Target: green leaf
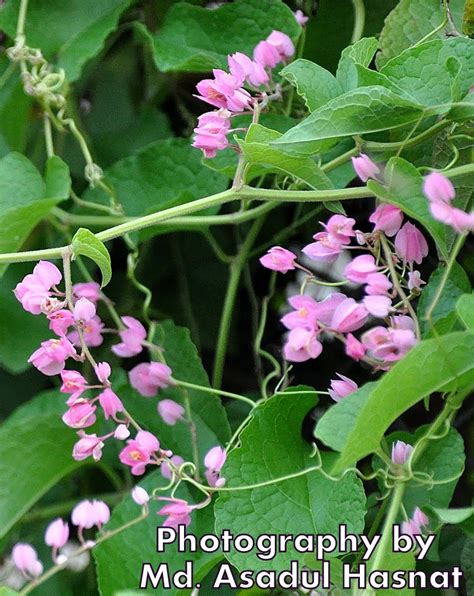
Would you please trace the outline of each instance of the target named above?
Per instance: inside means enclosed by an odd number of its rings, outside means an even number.
[[[168,545],[164,554],[156,552],[156,530],[163,518],[157,516],[155,512],[165,505],[161,501],[150,501],[151,512],[146,519],[98,545],[93,551],[96,563],[100,594],[115,594],[120,590],[126,590],[137,586],[140,578],[143,563],[148,562],[156,568],[165,560],[170,574],[183,569],[186,561],[193,561],[194,581],[201,581],[223,556],[220,552],[206,553],[199,549],[195,552],[178,552],[176,543]],[[106,530],[112,530],[140,516],[140,509],[129,495],[113,511],[110,521],[106,526]],[[192,522],[188,530],[197,537],[213,532],[213,522],[212,505],[192,512]],[[159,470],[149,475],[140,485],[150,492],[156,487],[166,485]],[[197,499],[201,499],[202,493],[191,494],[186,486],[182,486],[176,495],[193,503]],[[170,592],[161,586],[156,589],[149,587],[139,593],[166,594]],[[176,590],[175,594],[189,593],[189,591]],[[168,492],[162,495],[168,497]]]
[[[432,217],[429,207],[429,203],[422,191],[423,178],[417,169],[409,162],[399,157],[393,157],[388,161],[385,171],[385,186],[374,180],[369,181],[367,185],[381,201],[396,205],[409,216],[420,222],[428,231],[435,241],[438,249],[442,256],[447,259],[449,252],[446,245],[445,234],[446,226]]]
[[[463,294],[458,300],[456,304],[456,311],[459,318],[462,322],[466,329],[474,331],[474,294]]]
[[[60,0],[43,0],[39,2],[33,2],[28,7],[25,30],[26,29],[29,47],[40,48],[45,56],[50,60],[57,60],[58,67],[64,68],[69,82],[78,78],[85,63],[100,52],[108,35],[116,28],[121,14],[131,5],[131,0],[102,0],[98,3],[94,0],[69,0],[67,18],[64,13],[64,2]],[[13,38],[15,34],[20,4],[20,0],[9,0],[0,12],[0,28]]]
[[[428,510],[433,513],[442,525],[448,524],[453,525],[458,525],[470,535],[471,537],[474,536],[474,507],[467,507],[454,509],[434,507],[429,507]]]
[[[15,65],[10,62],[4,53],[0,58],[0,71],[2,79],[2,84],[0,87],[0,157],[11,151],[24,151],[27,139],[29,121],[29,116],[33,99],[24,92],[22,83]]]
[[[37,349],[40,343],[48,337],[48,323],[45,317],[34,316],[24,310],[13,294],[13,290],[22,277],[32,271],[32,264],[24,264],[11,266],[0,282],[0,362],[4,368],[13,373],[18,374],[29,368],[28,359],[32,352]]]
[[[460,297],[456,304],[456,311],[458,316],[462,321],[464,326],[471,331],[474,331],[474,294],[465,294]]]
[[[360,533],[364,527],[365,497],[360,480],[350,472],[338,481],[333,481],[315,471],[310,473],[263,487],[240,491],[221,493],[215,505],[217,532],[227,528],[234,533],[246,533],[255,537],[263,533],[281,534],[322,533],[337,534],[340,523],[345,523],[349,532]],[[231,451],[223,471],[229,487],[238,487],[268,481],[299,472],[317,464],[317,459],[311,457],[312,447],[301,438],[302,421],[315,404],[315,396],[295,390],[275,396],[254,410],[251,421],[242,433],[240,446]],[[239,569],[281,569],[287,566],[288,560],[299,557],[289,544],[288,553],[279,553],[270,561],[261,561],[255,557],[255,552],[243,553],[233,551],[227,555],[228,560]],[[326,467],[331,458],[323,457]]]
[[[101,287],[107,286],[112,276],[112,271],[110,255],[106,247],[90,230],[83,228],[79,228],[73,237],[71,245],[73,253],[73,258],[80,256],[84,256],[90,258],[100,269],[102,276],[102,282]]]
[[[343,93],[343,89],[332,73],[315,63],[304,59],[298,59],[291,63],[280,71],[280,75],[290,82],[296,89],[297,93],[303,98],[309,111],[311,112]]]
[[[446,118],[456,122],[462,122],[474,119],[474,93],[468,93],[461,101],[454,103],[449,111],[446,116]]]
[[[334,145],[340,137],[359,135],[391,129],[420,119],[423,111],[421,107],[399,97],[389,90],[379,86],[372,86],[352,90],[332,100],[327,104],[317,109],[308,117],[273,143],[282,147],[287,147],[304,154],[313,154]]]
[[[378,44],[378,40],[372,37],[370,38],[363,38],[354,44],[349,46],[343,50],[338,66],[336,76],[338,82],[344,91],[349,91],[358,87],[358,78],[356,65],[360,65],[366,68],[370,64],[377,50]]]
[[[195,427],[199,460],[201,464],[207,451],[218,444],[224,445],[230,437],[230,430],[224,408],[219,397],[203,391],[171,387],[159,392],[158,399],[171,399],[186,407],[186,397],[188,397],[192,420]],[[134,417],[148,429],[158,436],[163,446],[184,458],[193,460],[193,449],[188,422],[180,421],[173,427],[165,424],[157,412],[157,400],[144,398],[127,384],[118,387],[117,391]],[[189,330],[175,325],[170,321],[165,321],[159,326],[155,340],[163,350],[166,361],[173,371],[173,378],[209,388],[209,381],[196,349],[190,338]]]
[[[426,314],[434,298],[445,272],[445,265],[440,265],[431,275],[427,284],[423,289],[419,301],[417,311],[421,332],[424,337],[428,337],[435,334],[443,334],[448,333],[454,329],[458,323],[458,319],[455,310],[456,304],[459,298],[470,291],[471,287],[469,279],[463,268],[459,264],[454,263],[449,275],[443,291],[431,316],[431,321],[435,331],[431,327],[430,322],[426,320]]]
[[[427,396],[437,391],[441,391],[464,374],[463,383],[468,384],[474,381],[474,365],[471,354],[474,347],[474,334],[467,332],[459,332],[423,341],[416,346],[388,372],[380,379],[360,406],[360,393],[356,392],[331,408],[319,421],[315,430],[315,435],[331,447],[341,452],[333,471],[336,475],[367,455],[379,451],[382,437],[391,424],[404,412]],[[342,416],[347,420],[351,406],[357,410],[348,426],[343,445],[339,439],[333,440],[328,431],[336,426]]]
[[[433,32],[444,21],[444,12],[442,3],[437,0],[401,0],[392,12],[387,17],[379,41],[381,51],[377,58],[377,67],[382,67],[389,60],[397,56],[405,49],[415,44]],[[457,28],[461,30],[462,15],[464,0],[451,0],[449,6]],[[436,37],[445,38],[444,27],[435,33]]]
[[[71,178],[67,164],[58,156],[55,155],[47,159],[45,173],[45,184],[46,186],[45,195],[49,197],[65,200],[69,198],[71,189]]]
[[[470,538],[472,539],[467,540],[463,548],[461,559],[461,566],[463,570],[463,573],[466,584],[466,589],[468,594],[473,592],[474,588],[474,538]]]
[[[225,176],[202,167],[200,151],[192,147],[189,139],[168,139],[155,142],[134,155],[119,161],[106,171],[107,182],[112,185],[116,193],[118,202],[122,205],[126,214],[132,216],[139,216],[181,204],[225,190],[228,182]],[[102,200],[105,194],[98,189],[91,189],[85,193],[84,198],[88,200]]]
[[[170,8],[160,29],[154,38],[154,56],[157,66],[162,72],[179,71],[205,72],[215,68],[227,68],[227,55],[239,51],[251,56],[256,45],[274,30],[278,30],[287,34],[295,41],[301,32],[292,12],[281,0],[259,0],[258,4],[252,0],[239,0],[212,10],[180,2]]]
[[[310,158],[305,158],[288,155],[279,149],[269,145],[270,141],[280,138],[282,134],[257,124],[252,124],[246,136],[245,141],[241,141],[239,144],[246,159],[250,164],[260,164],[267,167],[272,171],[282,172],[290,175],[300,180],[309,186],[314,189],[327,189],[332,188],[332,184],[329,179],[315,161]]]
[[[17,153],[10,153],[0,160],[0,253],[13,252],[19,249],[35,226],[40,222],[63,197],[48,197],[45,192],[45,185],[38,171],[27,158]],[[0,265],[0,277],[6,269],[8,265]]]
[[[72,459],[72,447],[77,438],[75,434],[63,424],[61,417],[64,411],[64,400],[57,391],[49,391],[41,394],[20,407],[0,426],[0,537],[5,535],[21,516],[30,509],[33,504],[63,477],[79,468],[81,464]]]
[[[474,77],[474,63],[472,56],[474,49],[474,41],[460,37],[444,40],[436,39],[406,50],[388,62],[379,72],[384,75],[395,85],[402,89],[407,96],[414,102],[429,106],[447,103],[464,96],[468,92]],[[450,73],[449,60],[455,58],[460,68],[456,76],[456,83],[459,87],[459,97],[453,97],[453,83]]]

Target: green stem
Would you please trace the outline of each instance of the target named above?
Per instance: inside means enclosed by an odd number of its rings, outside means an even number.
[[[48,113],[44,111],[43,119],[44,117],[44,129],[45,141],[46,151],[48,158],[54,156],[54,146],[53,142],[51,122]]]
[[[213,387],[220,388],[222,381],[225,361],[232,317],[242,272],[252,247],[257,237],[264,222],[264,215],[255,220],[246,237],[237,255],[230,265],[230,273],[220,322],[213,369]]]
[[[401,481],[396,484],[394,488],[389,509],[385,521],[380,542],[375,552],[375,556],[370,568],[371,571],[379,570],[383,568],[382,565],[387,551],[390,547],[393,531],[393,527],[396,521],[402,501],[406,483]],[[364,591],[363,594],[371,594],[371,591]]]
[[[252,199],[260,201],[299,202],[322,202],[375,197],[374,192],[364,186],[353,188],[322,190],[297,190],[293,191],[285,190],[261,189],[245,186],[241,190],[230,189],[223,192],[147,215],[115,226],[97,234],[96,237],[103,242],[122,236],[128,233],[140,230],[177,217],[183,215],[187,215],[213,206],[217,206],[231,201],[243,199]],[[0,254],[0,263],[10,263],[32,261],[36,261],[40,259],[56,259],[61,258],[66,246],[48,249]],[[474,171],[474,164],[465,164],[445,173],[451,178],[464,175]]]
[[[354,22],[353,31],[351,39],[351,44],[354,44],[362,38],[365,24],[365,6],[363,0],[352,0],[354,12]]]
[[[16,34],[16,38],[24,39],[25,33],[25,26],[26,18],[28,7],[28,0],[21,0],[20,5],[17,25]]]
[[[230,392],[225,391],[220,389],[198,385],[173,378],[173,380],[177,385],[182,387],[205,392],[234,399],[245,402],[253,408],[256,406],[254,401],[244,396]]]

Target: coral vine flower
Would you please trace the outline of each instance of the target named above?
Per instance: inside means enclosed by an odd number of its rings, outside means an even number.
[[[230,120],[231,112],[226,109],[221,109],[216,111],[202,114],[198,119],[198,126],[194,129],[195,137],[192,145],[202,150],[205,158],[212,158],[216,156],[217,151],[225,149],[229,143],[226,135],[227,135],[231,127],[231,122]]]
[[[87,282],[83,283],[77,283],[73,285],[73,295],[76,299],[85,298],[90,301],[95,303],[99,301],[101,297],[100,285],[96,282]]]
[[[358,385],[352,380],[346,376],[336,373],[339,379],[335,379],[331,380],[331,385],[328,391],[332,399],[337,402],[341,401],[345,397],[346,397],[358,389]]]
[[[353,359],[357,361],[361,360],[365,356],[366,350],[365,346],[356,338],[353,334],[349,333],[346,338],[346,354]]]
[[[269,77],[262,64],[256,61],[251,60],[248,56],[237,51],[235,54],[228,56],[228,63],[231,74],[240,79],[245,80],[251,85],[257,88],[263,85],[267,85],[269,81]]]
[[[12,554],[12,559],[14,564],[25,576],[34,578],[40,576],[43,571],[43,564],[39,561],[36,550],[30,545],[25,543],[18,543],[13,547]]]
[[[359,304],[352,298],[346,298],[335,309],[330,326],[332,330],[342,333],[346,333],[355,331],[361,328],[365,323],[368,317],[368,313],[366,309],[363,305]]]
[[[153,462],[153,457],[160,447],[159,441],[150,433],[146,431],[139,431],[135,438],[127,441],[127,446],[119,453],[119,458],[122,463],[131,467],[131,473],[134,475],[142,475],[145,471],[146,465],[147,465]]]
[[[82,430],[77,433],[80,438],[80,440],[76,442],[73,448],[73,458],[77,461],[82,461],[91,456],[92,456],[95,461],[99,461],[102,456],[102,449],[104,446],[103,437],[99,437],[95,434],[88,435]]]
[[[106,388],[104,391],[99,394],[98,399],[104,413],[104,416],[107,421],[110,417],[116,420],[117,413],[124,411],[124,407],[122,402],[118,396],[110,388]]]
[[[402,441],[398,440],[392,446],[391,458],[394,464],[402,465],[406,463],[410,456],[413,451],[413,446]]]
[[[232,112],[241,112],[250,107],[251,101],[251,95],[242,87],[243,79],[237,77],[220,69],[213,69],[214,79],[205,79],[199,82],[196,87],[199,93],[198,98],[218,108],[225,108]]]
[[[182,420],[185,412],[184,408],[181,405],[174,401],[169,399],[159,401],[157,408],[159,414],[163,420],[167,425],[174,426],[178,420]]]
[[[92,347],[99,347],[103,342],[102,329],[105,327],[100,318],[96,315],[85,323],[82,329],[84,340],[87,346]],[[80,340],[78,332],[75,330],[68,334],[68,339],[76,346],[80,346]]]
[[[100,527],[109,521],[110,517],[110,509],[102,500],[83,500],[75,506],[71,514],[71,520],[73,525],[77,526],[80,530],[92,528],[94,526]]]
[[[69,525],[62,518],[58,518],[50,523],[47,528],[45,534],[45,543],[55,549],[61,548],[65,545],[68,540],[69,536]]]
[[[79,400],[75,402],[63,416],[62,419],[65,424],[70,427],[79,429],[91,426],[96,422],[95,412],[97,408],[86,400]]]
[[[76,356],[76,352],[72,344],[66,338],[62,337],[58,339],[51,339],[41,343],[41,347],[36,350],[27,361],[33,364],[39,371],[48,376],[53,376],[60,373],[65,368],[65,362],[68,358]]]
[[[360,255],[352,260],[345,268],[344,273],[345,278],[356,283],[367,283],[369,275],[377,272],[378,268],[376,264],[375,259],[372,255]]]
[[[225,479],[220,477],[220,472],[225,463],[227,456],[226,451],[219,446],[216,446],[207,453],[204,460],[204,464],[206,468],[205,475],[209,485],[213,487],[222,487],[225,483]]]
[[[295,270],[295,265],[296,255],[290,251],[278,246],[276,246],[269,249],[266,255],[265,255],[260,258],[260,262],[265,268],[283,273],[286,273],[291,270]]]
[[[337,214],[330,217],[326,224],[322,224],[329,235],[334,241],[345,245],[350,244],[351,238],[355,236],[355,231],[352,229],[356,222],[353,218],[349,218],[342,215]]]
[[[317,326],[318,303],[310,296],[300,295],[289,297],[288,302],[295,310],[283,316],[281,320],[282,324],[288,329],[294,329],[300,327],[311,330],[315,330]]]
[[[393,236],[397,233],[401,226],[403,221],[403,213],[398,207],[388,204],[381,204],[376,209],[373,214],[370,214],[369,221],[374,224],[374,231],[383,231],[388,236]]]
[[[81,394],[86,390],[87,386],[87,381],[80,372],[74,371],[64,370],[60,372],[62,383],[60,390],[62,393],[71,394],[71,398],[73,401],[80,397]]]
[[[414,263],[421,264],[423,258],[428,255],[428,245],[423,235],[413,223],[406,222],[396,235],[395,242],[396,251],[399,257],[405,262],[412,264]]]
[[[136,486],[132,489],[131,494],[132,498],[136,504],[140,505],[141,506],[146,505],[150,499],[150,497],[147,491],[143,488],[139,486]]]
[[[171,369],[165,364],[157,362],[152,362],[148,363],[143,363],[139,364],[129,371],[129,376],[130,384],[142,395],[146,397],[152,397],[156,395],[159,388],[167,388],[171,383]]]
[[[338,256],[342,252],[344,245],[333,237],[327,232],[320,232],[314,235],[315,242],[309,244],[302,249],[302,252],[307,255],[311,259],[323,262],[332,263],[336,261]]]
[[[365,183],[369,178],[375,178],[380,172],[379,167],[365,154],[361,154],[357,157],[352,157],[352,163],[355,171],[358,177]]]
[[[95,367],[95,372],[98,379],[102,384],[106,385],[110,384],[109,378],[111,374],[111,369],[110,365],[106,362],[99,362]]]
[[[24,309],[33,314],[37,315],[41,313],[43,303],[48,300],[51,295],[50,291],[52,287],[58,285],[61,281],[62,275],[59,269],[53,264],[47,261],[39,261],[33,270],[33,274],[28,274],[16,287],[14,291],[14,295],[21,303]]]
[[[66,309],[60,309],[62,310],[55,311],[48,314],[47,317],[50,322],[49,327],[56,335],[60,336],[64,336],[72,325],[74,325],[74,317],[71,311]]]
[[[112,351],[117,355],[121,357],[131,357],[140,353],[143,348],[143,343],[147,336],[147,332],[143,325],[138,320],[133,317],[125,316],[120,318],[127,328],[119,332],[119,335],[122,341],[121,343],[112,346]]]
[[[184,500],[175,498],[159,497],[159,500],[167,501],[171,504],[166,505],[158,511],[158,515],[168,517],[163,523],[162,526],[169,527],[177,529],[179,525],[189,526],[191,522],[190,514],[193,508]]]
[[[284,346],[284,355],[286,360],[293,362],[303,362],[308,360],[317,358],[322,353],[322,345],[317,338],[316,332],[299,327],[291,330]]]
[[[96,309],[95,304],[86,298],[82,297],[74,304],[73,314],[74,320],[83,324],[88,322],[95,317],[96,313]]]

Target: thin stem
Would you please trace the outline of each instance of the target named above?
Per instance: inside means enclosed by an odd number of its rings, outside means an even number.
[[[440,283],[437,288],[432,301],[425,314],[425,320],[431,323],[432,314],[440,299],[449,277],[449,275],[456,259],[464,243],[467,234],[460,234],[458,237],[452,249],[449,260],[443,273],[443,276]]]
[[[16,32],[16,38],[22,40],[24,39],[25,33],[25,26],[26,18],[28,7],[28,0],[21,0],[20,4],[19,13]]]
[[[45,142],[46,150],[48,158],[52,157],[55,154],[52,134],[52,130],[50,118],[48,113],[44,112],[43,118],[44,122],[44,128]]]
[[[397,292],[411,316],[415,325],[415,331],[417,339],[419,340],[421,336],[418,318],[414,309],[408,297],[401,286],[399,280],[398,275],[393,263],[393,256],[384,234],[381,234],[380,238],[385,257],[390,273],[393,284]]]
[[[191,389],[205,392],[234,399],[245,402],[253,408],[256,406],[254,401],[244,396],[230,392],[225,391],[220,389],[198,385],[184,381],[173,378],[173,381],[179,386]]]
[[[385,521],[380,542],[375,552],[375,557],[371,566],[371,571],[380,570],[388,548],[390,547],[394,524],[396,520],[402,501],[406,483],[401,481],[395,484],[389,509]],[[370,592],[363,592],[369,594]]]
[[[213,386],[217,388],[221,386],[229,336],[232,317],[242,272],[252,247],[264,222],[264,216],[261,216],[254,222],[247,235],[240,249],[238,254],[230,265],[230,274],[222,311],[216,347],[213,372]]]
[[[365,24],[365,6],[363,0],[352,0],[354,12],[354,22],[353,31],[351,39],[351,44],[354,44],[362,38]]]
[[[199,453],[197,436],[196,427],[193,421],[191,405],[188,392],[185,388],[183,392],[184,396],[184,401],[186,416],[186,421],[188,425],[190,432],[192,448],[193,456],[193,460],[196,471],[196,475],[198,474],[199,464]]]

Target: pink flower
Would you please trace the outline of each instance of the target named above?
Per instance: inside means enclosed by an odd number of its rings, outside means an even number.
[[[397,233],[401,226],[403,221],[403,213],[398,207],[388,204],[380,204],[369,218],[369,222],[374,223],[374,231],[383,231],[388,236],[393,236]]]
[[[110,388],[106,388],[104,391],[99,394],[98,399],[104,413],[105,418],[107,421],[110,417],[116,420],[116,413],[124,411],[124,406],[120,399]]]
[[[456,192],[452,182],[445,176],[437,172],[433,172],[426,176],[423,183],[423,192],[430,201],[441,202],[448,204],[455,198]]]
[[[381,295],[369,295],[364,298],[362,302],[367,311],[372,315],[379,318],[384,318],[393,310],[391,305],[392,303],[391,299],[387,296]]]
[[[14,564],[17,568],[20,571],[26,576],[34,578],[40,576],[43,571],[43,564],[39,561],[36,550],[30,545],[25,543],[18,543],[13,547],[12,554],[12,559]]]
[[[84,324],[83,329],[82,328],[85,344],[90,347],[99,347],[103,342],[102,330],[105,326],[97,315]],[[80,346],[80,341],[78,331],[74,331],[68,334],[68,338],[75,346]]]
[[[69,536],[69,527],[68,523],[64,521],[60,518],[58,518],[50,523],[47,528],[45,534],[45,543],[49,546],[55,549],[61,548],[65,545],[68,540]]]
[[[45,261],[40,261],[35,267],[32,274],[28,274],[16,287],[14,291],[15,297],[21,302],[24,309],[33,314],[38,315],[43,311],[43,304],[47,302],[51,296],[50,289],[60,283],[62,275],[58,268],[52,263]]]
[[[410,291],[414,290],[412,289],[421,290],[421,286],[426,284],[426,282],[421,279],[421,275],[419,271],[417,270],[413,270],[408,273],[408,287]]]
[[[327,232],[321,232],[314,235],[317,242],[311,243],[303,248],[302,252],[312,259],[323,262],[331,263],[336,261],[338,256],[342,251],[344,247],[340,242],[336,240]]]
[[[172,476],[172,471],[167,461],[164,461],[160,468],[161,473],[164,478],[171,480]],[[179,468],[182,463],[184,463],[184,459],[178,455],[174,455],[169,459],[176,468]]]
[[[365,290],[366,294],[371,295],[388,295],[389,291],[392,287],[391,281],[384,274],[376,272],[377,273],[372,273],[367,276],[366,280],[367,286],[366,284]]]
[[[96,282],[87,282],[83,283],[78,283],[73,285],[73,293],[76,299],[85,298],[92,302],[96,303],[101,297],[100,285]]]
[[[136,486],[132,489],[131,494],[132,498],[136,504],[140,505],[141,506],[146,505],[150,499],[150,497],[147,491],[143,488],[139,486]]]
[[[397,234],[395,240],[395,246],[397,254],[404,262],[421,264],[423,258],[428,255],[428,245],[422,233],[417,229],[415,225],[409,222],[406,222]]]
[[[163,420],[167,425],[174,426],[178,420],[182,420],[185,412],[184,408],[176,402],[170,399],[164,399],[159,402],[157,408],[159,414]]]
[[[72,403],[79,398],[82,393],[86,390],[87,386],[87,382],[85,378],[79,372],[71,370],[64,370],[60,372],[62,383],[60,390],[62,393],[71,394],[71,399]]]
[[[155,396],[159,388],[165,388],[171,384],[171,377],[172,371],[167,365],[157,362],[151,362],[149,363],[143,363],[139,364],[129,371],[129,376],[130,384],[142,395],[146,397],[151,397]]]
[[[368,276],[373,273],[377,272],[378,268],[372,255],[360,255],[352,260],[345,268],[344,273],[345,278],[356,283],[367,283]]]
[[[408,459],[413,451],[413,446],[402,441],[398,440],[392,444],[392,449],[391,456],[392,462],[396,464],[401,465],[405,464]]]
[[[337,214],[332,216],[331,216],[327,223],[323,225],[329,235],[336,243],[345,244],[345,245],[350,244],[351,238],[355,236],[355,231],[352,229],[356,222],[353,218],[349,218],[342,215]]]
[[[50,321],[49,328],[51,330],[58,336],[64,336],[72,325],[74,325],[74,319],[73,315],[70,310],[66,309],[55,311],[47,315],[48,320]]]
[[[71,518],[72,524],[80,528],[80,530],[92,528],[94,525],[100,527],[109,521],[110,517],[110,509],[102,500],[83,500],[75,506],[71,514]]]
[[[76,351],[70,342],[66,338],[62,337],[59,339],[52,339],[41,343],[41,347],[36,350],[27,361],[33,364],[39,371],[48,376],[53,376],[60,373],[64,368],[67,359],[76,355]]]
[[[179,525],[183,525],[188,526],[191,522],[190,512],[192,512],[192,508],[185,500],[174,498],[159,497],[159,500],[167,501],[171,504],[165,506],[158,511],[158,515],[167,517],[167,518],[162,525],[165,527],[169,527],[177,529]]]
[[[77,461],[82,461],[91,456],[92,456],[95,461],[99,461],[102,456],[102,449],[104,445],[103,441],[103,437],[99,437],[95,434],[87,435],[84,431],[80,431],[77,433],[80,438],[81,439],[74,444],[72,457]]]
[[[346,333],[355,331],[364,325],[368,317],[368,313],[364,306],[358,303],[352,298],[345,298],[335,309],[330,326],[331,329],[340,333]]]
[[[315,331],[308,330],[303,328],[295,328],[290,331],[286,342],[284,346],[284,356],[286,360],[293,362],[303,362],[308,360],[317,358],[322,353],[322,345],[318,340]]]
[[[95,367],[95,373],[98,379],[102,384],[106,385],[110,384],[109,379],[111,373],[111,369],[110,365],[106,362],[99,362]]]
[[[267,41],[262,41],[257,44],[254,50],[253,55],[254,60],[258,63],[264,68],[273,68],[281,62],[281,58],[280,53],[276,47],[272,44]]]
[[[194,130],[195,136],[193,146],[202,150],[206,158],[214,158],[218,150],[225,149],[229,144],[226,136],[230,130],[231,126],[230,118],[231,112],[225,109],[221,109],[216,111],[204,113],[198,119],[198,125]]]
[[[237,52],[232,55],[228,56],[228,63],[231,74],[240,79],[244,79],[251,85],[255,87],[259,87],[263,85],[267,85],[269,81],[269,77],[263,66],[258,62],[251,60],[247,55]]]
[[[159,441],[150,433],[146,431],[139,431],[135,438],[127,441],[127,446],[119,453],[119,458],[122,463],[131,467],[131,473],[134,475],[142,475],[145,471],[146,465],[153,462],[152,455],[159,450]]]
[[[417,535],[418,535],[422,534],[420,526],[415,522],[412,520],[407,520],[409,521],[404,521],[401,526],[401,534],[404,535],[410,536],[413,538]]]
[[[295,54],[295,48],[293,43],[289,36],[282,32],[278,31],[274,31],[267,37],[266,42],[272,45],[276,48],[278,52],[280,57],[280,61],[285,62],[287,58],[289,58]]]
[[[299,25],[303,27],[307,22],[309,19],[309,17],[305,16],[303,12],[299,9],[294,12],[294,14],[295,18]]]
[[[209,485],[213,487],[222,487],[225,483],[225,479],[220,477],[220,472],[226,460],[227,456],[226,451],[219,446],[216,446],[207,453],[204,460],[204,464],[206,468],[205,475]]]
[[[65,424],[70,427],[79,429],[91,426],[96,422],[95,412],[97,408],[86,400],[79,400],[75,402],[63,416],[62,419]]]
[[[353,359],[357,361],[361,360],[365,355],[366,349],[362,343],[353,335],[349,333],[346,339],[346,354]]]
[[[338,373],[336,373],[339,379],[331,380],[331,385],[328,391],[331,397],[334,401],[338,402],[358,389],[358,385],[354,381],[347,377]]]
[[[125,424],[119,424],[116,428],[114,432],[114,437],[118,440],[123,440],[127,439],[130,435],[130,432]]]
[[[269,249],[266,255],[262,256],[260,259],[260,263],[265,267],[272,270],[280,272],[284,274],[291,270],[295,269],[295,265],[296,255],[290,251],[278,246],[276,246]]]
[[[143,325],[135,318],[129,316],[125,316],[121,318],[127,329],[118,332],[122,342],[116,345],[112,346],[112,351],[117,355],[121,357],[131,357],[139,354],[142,350],[143,343],[147,336],[147,332]]]
[[[452,227],[456,232],[461,233],[474,231],[474,212],[467,213],[448,204],[438,201],[432,201],[430,205],[431,214],[435,219]]]
[[[317,326],[317,320],[318,304],[314,299],[309,296],[301,295],[296,295],[288,299],[289,303],[295,310],[283,316],[281,320],[282,324],[288,329],[294,329],[300,327],[310,330],[316,330]]]
[[[316,309],[316,315],[317,321],[326,326],[330,325],[337,307],[343,302],[347,299],[347,296],[341,293],[337,292],[333,292],[323,300],[317,304]]]
[[[96,313],[96,309],[95,304],[86,298],[82,297],[77,300],[74,306],[73,313],[74,320],[77,322],[86,323],[95,317]]]
[[[218,108],[225,108],[232,112],[240,112],[250,107],[251,101],[251,97],[249,93],[241,87],[243,80],[221,70],[213,69],[214,79],[205,79],[199,82],[196,87],[199,93],[198,98]]]
[[[429,523],[429,518],[423,512],[419,507],[416,507],[413,512],[412,517],[413,521],[419,525],[421,527],[427,527]]]
[[[366,347],[372,357],[387,363],[398,361],[416,344],[416,338],[412,329],[405,329],[387,328],[378,326],[371,329],[362,335],[362,342]]]
[[[358,177],[365,183],[369,178],[375,178],[380,172],[379,167],[365,154],[361,153],[358,157],[352,157],[352,163],[355,171]]]

